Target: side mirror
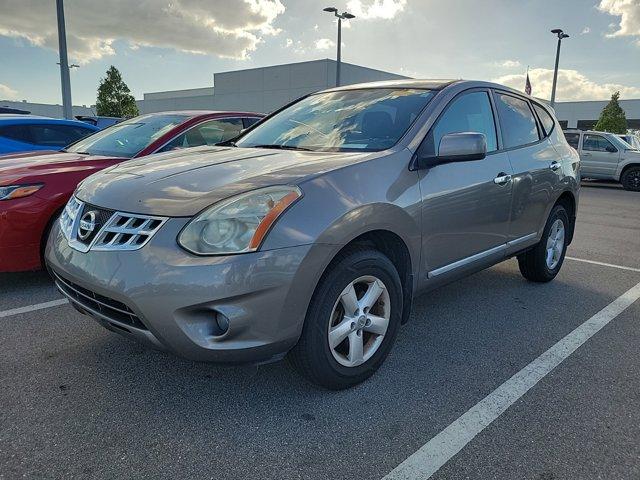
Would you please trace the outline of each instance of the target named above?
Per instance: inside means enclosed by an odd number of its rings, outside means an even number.
[[[445,135],[441,138],[438,148],[438,152],[436,156],[429,155],[427,156],[418,153],[414,159],[411,169],[423,169],[446,163],[480,160],[486,158],[487,150],[486,137],[483,133],[469,132],[453,133]]]
[[[610,145],[606,147],[606,151],[610,153],[613,153],[617,152],[617,149],[614,147]]]

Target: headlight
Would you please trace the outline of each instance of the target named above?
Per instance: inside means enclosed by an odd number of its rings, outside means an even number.
[[[44,186],[43,184],[29,184],[25,185],[20,185],[0,186],[0,200],[6,200],[24,197],[28,196],[34,193]]]
[[[209,255],[230,254],[256,251],[271,227],[282,213],[303,195],[297,187],[287,186],[275,186],[260,189],[226,199],[212,206],[190,221],[180,234],[177,241],[182,247],[195,254]]]

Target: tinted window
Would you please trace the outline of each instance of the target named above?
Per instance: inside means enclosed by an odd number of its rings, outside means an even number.
[[[140,116],[114,125],[98,132],[76,143],[67,149],[69,151],[87,153],[94,155],[101,155],[131,158],[153,142],[186,120],[188,116],[175,114],[161,115],[154,114]]]
[[[543,127],[546,136],[550,135],[555,125],[553,117],[542,107],[534,103],[533,105],[537,115]]]
[[[261,118],[247,117],[243,119],[244,123],[244,128],[247,128],[253,125],[259,121],[260,119]]]
[[[243,124],[242,119],[237,118],[235,119],[219,119],[207,121],[192,128],[177,137],[159,151],[166,151],[205,145],[213,145],[228,140],[237,136],[243,128]]]
[[[496,100],[497,106],[503,138],[505,148],[512,148],[532,143],[539,140],[539,135],[535,119],[527,101],[509,95],[503,94],[496,94]]]
[[[64,147],[93,132],[91,130],[80,127],[64,125],[31,125],[29,126],[33,143],[44,146],[60,147]]]
[[[579,133],[571,133],[565,132],[565,137],[570,146],[571,146],[577,150],[578,148],[579,143],[580,135]]]
[[[7,126],[0,127],[0,136],[13,140],[28,143],[33,143],[31,137],[30,132],[26,125],[9,125]]]
[[[396,144],[434,95],[432,91],[419,89],[399,88],[366,88],[313,94],[299,101],[276,114],[268,120],[262,122],[236,142],[239,147],[257,147],[265,145],[272,147],[330,151],[377,151],[387,149]]]
[[[613,151],[611,152],[616,152],[617,150],[612,143],[605,138],[599,135],[586,134],[584,138],[583,143],[583,150],[589,151],[608,152],[607,148]]]
[[[487,151],[495,151],[497,148],[497,141],[495,123],[489,98],[487,92],[476,92],[463,95],[453,100],[439,119],[431,132],[433,145],[437,148],[443,136],[450,133],[473,132],[482,133],[486,136],[487,142]]]

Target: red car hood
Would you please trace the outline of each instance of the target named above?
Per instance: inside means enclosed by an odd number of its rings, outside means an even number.
[[[28,181],[36,177],[67,172],[95,171],[106,167],[105,162],[125,160],[123,158],[87,155],[68,152],[45,151],[0,155],[0,185],[9,185],[21,181]]]

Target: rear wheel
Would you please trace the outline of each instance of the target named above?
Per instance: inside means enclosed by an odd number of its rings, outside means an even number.
[[[535,247],[517,257],[521,274],[528,280],[536,282],[547,282],[552,280],[558,273],[563,263],[566,251],[567,241],[567,233],[569,230],[569,222],[567,212],[563,205],[556,205],[552,210],[545,226],[541,240]]]
[[[640,167],[631,167],[626,170],[622,176],[621,181],[622,185],[625,190],[634,191],[640,191]]]
[[[383,362],[392,346],[400,324],[402,308],[402,288],[399,276],[392,262],[379,251],[367,249],[359,249],[347,253],[338,258],[325,274],[317,286],[308,310],[300,340],[291,352],[289,357],[295,367],[308,379],[315,384],[334,390],[347,388],[363,381],[373,374]]]

